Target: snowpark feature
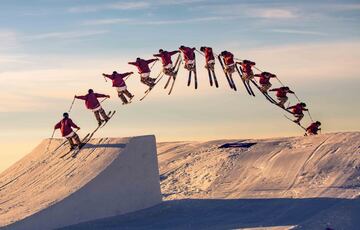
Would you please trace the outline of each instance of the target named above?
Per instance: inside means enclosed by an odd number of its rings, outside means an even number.
[[[328,227],[337,230],[358,230],[360,225],[359,215],[360,211],[360,132],[351,132],[347,133],[334,133],[308,137],[296,137],[255,140],[220,140],[204,142],[169,142],[157,144],[160,170],[161,185],[164,201],[161,205],[136,212],[79,224],[63,229],[70,230],[107,229],[217,229],[281,230],[288,229],[324,230]],[[244,143],[236,145],[232,143]]]
[[[74,159],[70,155],[62,159],[60,155],[68,151],[69,146],[61,139],[53,139],[48,153],[45,150],[49,140],[45,140],[40,144],[29,154],[0,175],[0,226],[10,229],[53,229],[96,219],[119,215],[147,208],[162,202],[160,187],[158,165],[156,151],[156,143],[154,135],[128,138],[108,138],[92,139]]]

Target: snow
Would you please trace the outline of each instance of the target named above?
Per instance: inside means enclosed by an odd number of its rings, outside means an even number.
[[[7,227],[11,229],[51,229],[100,218],[123,214],[153,206],[161,202],[161,198],[155,140],[154,136],[143,136],[130,138],[109,138],[93,139],[79,154],[75,159],[69,156],[61,160],[60,156],[67,152],[68,146],[63,146],[54,151],[64,140],[58,139],[52,142],[49,153],[45,151],[49,140],[45,140],[28,155],[0,175],[0,196],[1,200],[0,221],[0,227],[18,221],[14,224]]]
[[[168,142],[158,143],[157,147],[163,202],[153,207],[125,214],[120,213],[112,216],[65,227],[64,229],[84,230],[89,229],[249,229],[253,230],[266,229],[272,230],[293,229],[324,229],[328,226],[334,229],[359,229],[360,223],[360,155],[360,132],[346,132],[344,133],[332,133],[306,137],[294,137],[251,140],[218,140],[203,142],[186,141],[182,142]],[[26,205],[28,209],[38,206],[27,204],[37,202],[29,200],[30,194],[24,198],[7,195],[6,207],[22,211],[21,205]],[[0,176],[1,184],[5,175],[9,174],[8,179],[14,178],[25,169],[26,164],[31,158],[31,154],[26,161],[19,165],[21,161]],[[14,193],[21,189],[20,184],[29,183],[39,183],[43,178],[27,178],[30,182],[18,179],[7,192]],[[82,174],[86,176],[96,164],[94,155],[89,153],[79,157],[92,157],[92,167],[86,166]],[[57,193],[70,194],[65,192],[69,187],[67,185],[57,191],[51,191],[58,197]],[[44,202],[49,199],[42,198],[47,195],[43,193],[33,198]],[[104,157],[100,165],[105,166],[111,159]],[[69,176],[59,182],[71,185]],[[3,191],[0,191],[1,200],[6,200]],[[101,151],[96,153],[101,156]],[[79,176],[76,180],[82,180]]]

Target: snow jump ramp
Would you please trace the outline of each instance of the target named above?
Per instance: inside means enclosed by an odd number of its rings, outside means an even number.
[[[53,140],[48,152],[45,151],[50,140],[45,140],[29,154],[0,175],[0,223],[1,229],[54,229],[86,221],[123,214],[154,206],[162,201],[160,187],[156,145],[155,136],[141,136],[128,138],[109,138],[93,139],[74,159],[70,155],[63,158],[59,157],[68,151],[69,146],[60,144],[65,141],[61,139]]]

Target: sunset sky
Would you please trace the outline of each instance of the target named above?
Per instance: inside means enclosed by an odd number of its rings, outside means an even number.
[[[98,0],[0,0],[1,6],[0,23],[0,146],[0,172],[27,153],[43,139],[51,136],[53,125],[62,118],[62,113],[68,110],[74,95],[84,95],[90,87],[101,93],[110,94],[112,98],[103,104],[105,110],[117,110],[116,117],[95,136],[130,136],[148,134],[155,134],[158,141],[183,140],[201,140],[235,138],[257,138],[296,135],[303,135],[302,130],[284,118],[283,111],[268,103],[259,92],[254,99],[246,94],[238,77],[234,77],[240,92],[230,90],[217,63],[217,73],[220,89],[209,87],[208,77],[203,65],[202,55],[197,56],[198,66],[199,90],[186,87],[187,73],[181,68],[172,96],[168,96],[161,83],[142,103],[138,101],[146,89],[139,81],[137,73],[128,80],[129,90],[137,96],[131,105],[123,107],[109,81],[105,83],[102,73],[137,71],[126,63],[140,57],[149,58],[160,49],[175,50],[181,45],[200,47],[204,45],[213,47],[216,54],[226,49],[234,53],[237,58],[254,60],[258,68],[274,73],[298,95],[300,99],[307,103],[313,118],[323,122],[323,132],[356,131],[360,130],[360,1],[274,1],[162,0],[134,1]],[[77,101],[70,116],[81,127],[80,136],[85,135],[97,126],[92,112],[86,110],[82,101]],[[153,76],[160,72],[160,62],[153,68]],[[308,116],[303,123],[309,125]],[[280,86],[275,79],[274,86]],[[61,137],[58,131],[55,137]]]

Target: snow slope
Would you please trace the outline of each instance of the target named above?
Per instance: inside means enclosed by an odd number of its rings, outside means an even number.
[[[0,226],[8,225],[5,229],[51,229],[100,218],[118,215],[150,207],[161,202],[158,165],[156,154],[155,136],[142,136],[130,138],[109,138],[93,139],[79,154],[75,159],[70,156],[60,159],[61,155],[67,152],[68,146],[64,145],[59,147],[63,140],[57,139],[52,143],[48,154],[45,150],[49,140],[45,140],[29,154],[0,175]]]
[[[116,217],[101,219],[64,228],[77,230],[88,229],[243,229],[288,229],[292,228],[321,230],[328,226],[332,227],[337,230],[344,229],[358,230],[360,225],[360,132],[349,132],[345,133],[334,133],[308,137],[296,137],[255,140],[220,140],[205,142],[170,142],[157,144],[160,170],[161,188],[165,202],[157,206],[144,210]],[[227,148],[218,148],[223,145]]]

